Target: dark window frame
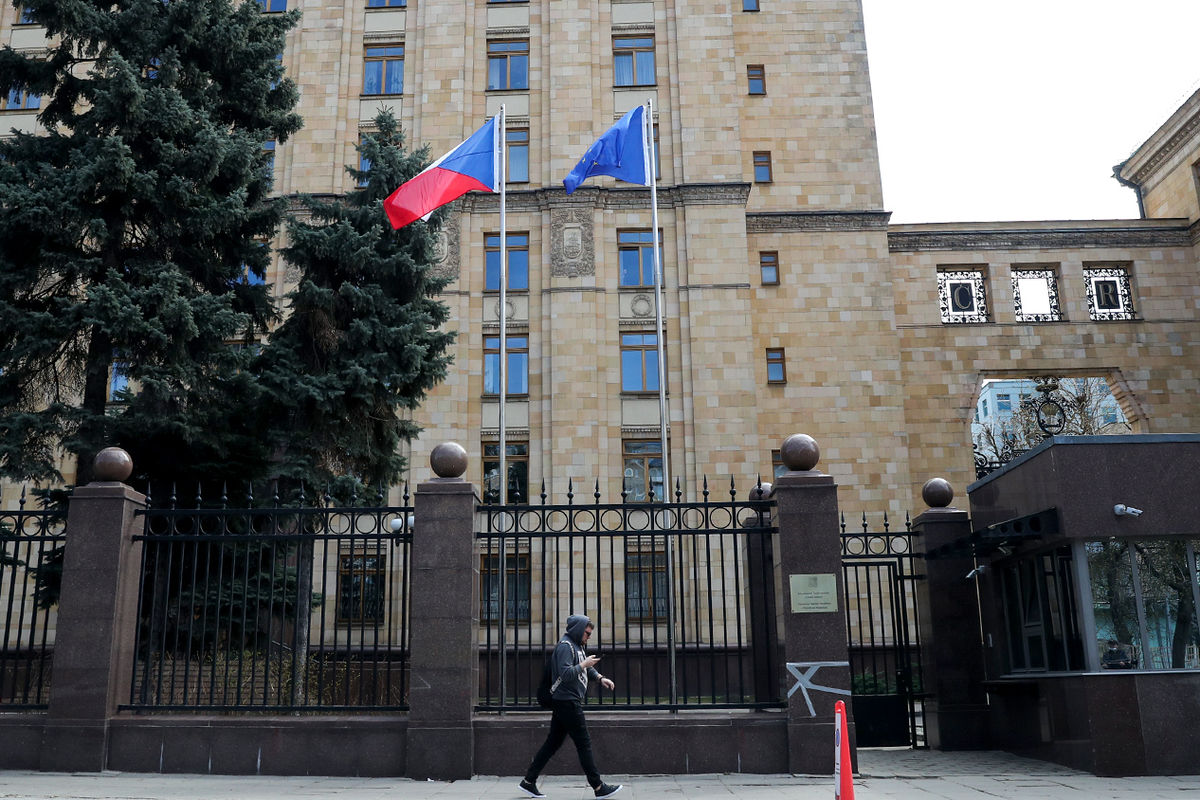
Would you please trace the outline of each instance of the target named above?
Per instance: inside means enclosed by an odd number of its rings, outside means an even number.
[[[487,92],[513,91],[529,91],[530,53],[530,40],[526,38],[506,39],[489,39],[486,44],[488,65],[487,70]],[[493,85],[493,63],[503,62],[503,78],[502,85]],[[508,48],[512,45],[524,45],[524,50]],[[514,72],[514,66],[522,66]]]
[[[628,34],[613,37],[613,48],[614,70],[613,77],[614,87],[621,88],[652,87],[657,85],[657,76],[656,39],[653,33],[648,34]],[[620,62],[628,57],[629,79],[624,83],[620,77]],[[644,65],[646,57],[650,59],[649,79],[646,78]]]
[[[404,92],[405,45],[401,43],[373,44],[364,47],[363,68],[362,97],[372,97],[401,96]],[[379,64],[378,91],[372,92],[368,91],[368,75],[375,64]],[[394,89],[394,80],[390,80],[395,69],[399,69],[399,84],[398,91],[386,91],[390,83]]]
[[[763,96],[767,95],[765,73],[765,65],[761,64],[752,64],[747,66],[748,94],[754,96]]]
[[[514,335],[510,333],[506,337],[505,348],[508,359],[508,369],[506,373],[509,385],[506,397],[510,399],[528,397],[529,379],[529,336],[523,333]],[[493,398],[499,396],[499,333],[495,335],[485,335],[484,340],[484,374],[483,396]],[[516,373],[513,369],[514,358],[523,365],[522,381],[526,391],[513,391],[512,384]],[[495,376],[495,387],[490,387],[489,374]],[[514,342],[524,342],[514,347]],[[489,372],[489,362],[494,363]]]
[[[778,385],[787,383],[786,368],[786,359],[785,348],[766,348],[767,380],[768,384]],[[777,377],[772,377],[772,373],[777,369],[778,372]]]
[[[771,151],[753,151],[752,156],[754,183],[773,183],[773,169]],[[760,171],[765,169],[765,173]]]
[[[760,282],[764,286],[780,286],[779,261],[778,251],[759,251]],[[768,277],[770,273],[774,276]]]

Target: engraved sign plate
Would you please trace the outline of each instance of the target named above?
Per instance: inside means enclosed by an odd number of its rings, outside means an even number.
[[[816,574],[793,574],[789,576],[791,607],[792,613],[808,613],[837,612],[838,606],[836,575],[832,573],[820,573]]]

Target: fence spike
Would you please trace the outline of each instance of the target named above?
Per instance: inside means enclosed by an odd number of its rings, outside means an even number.
[[[731,473],[730,478],[730,488],[729,492],[732,503],[736,500],[736,492],[734,476]]]
[[[622,489],[621,491],[622,505],[626,505],[628,496],[627,481],[623,475],[621,480]]]
[[[678,503],[682,502],[682,492],[680,480],[679,476],[677,474],[675,485],[675,502]]]
[[[381,506],[384,505],[385,494],[384,489],[382,482],[381,481],[377,488],[377,505]]]
[[[909,515],[909,511],[906,510],[905,515],[905,523],[906,531],[911,532],[911,521]]]
[[[409,484],[407,480],[404,483],[404,489],[402,498],[403,500],[403,504],[406,508],[409,504],[410,495],[409,492]]]
[[[568,483],[568,495],[567,493],[568,501],[568,505],[572,504],[574,495],[573,490],[573,482],[571,478],[569,478]]]
[[[648,502],[652,504],[655,502],[655,495],[653,485],[654,487],[652,480],[649,484],[648,495]]]
[[[146,500],[146,508],[152,508],[152,504],[153,500],[151,490],[151,482],[147,479],[147,486],[145,498]]]
[[[868,524],[865,512],[865,510],[862,514],[862,526],[863,532],[865,535],[868,531]]]
[[[545,478],[543,477],[541,481],[541,487],[540,496],[542,505],[545,505],[547,501],[547,496]]]
[[[706,473],[703,477],[703,494],[704,502],[709,502],[709,491],[707,478]]]
[[[842,535],[845,535],[846,530],[846,526],[844,510],[840,514],[840,527]]]
[[[26,487],[23,483],[19,502],[19,510],[23,511],[26,504]]]
[[[599,505],[601,498],[601,491],[600,493],[598,477],[595,482],[594,496],[596,504]]]
[[[330,494],[330,488],[327,483],[327,485],[324,490],[322,499],[324,507],[328,507],[332,505],[332,498]]]
[[[303,478],[302,478],[299,486],[298,507],[302,509],[306,500],[305,490],[305,486]]]
[[[278,478],[272,479],[273,495],[273,504],[275,508],[279,508],[280,499],[279,492],[279,483]]]
[[[883,514],[883,526],[885,534],[890,533],[890,528],[888,514],[886,509]]]
[[[221,506],[222,509],[226,509],[228,504],[227,487],[227,482],[223,481],[222,486],[220,498]]]
[[[254,499],[252,482],[248,480],[247,485],[247,492],[246,496],[248,508],[253,508],[253,501]]]
[[[176,483],[173,481],[171,485],[171,490],[169,498],[169,506],[171,509],[175,509],[177,505],[176,487]]]

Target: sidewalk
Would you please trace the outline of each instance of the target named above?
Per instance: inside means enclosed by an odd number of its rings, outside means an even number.
[[[860,774],[854,782],[857,800],[901,798],[908,800],[994,800],[998,798],[1036,798],[1040,800],[1200,800],[1200,776],[1108,779],[998,752],[959,753],[901,750],[860,750]],[[1,800],[221,800],[300,800],[334,798],[358,800],[523,800],[515,777],[482,776],[465,782],[418,782],[405,779],[134,774],[130,773],[73,774],[0,771]],[[605,776],[611,781],[626,784],[619,800],[830,800],[833,795],[832,777],[727,774],[671,776]],[[582,777],[549,776],[539,783],[551,800],[591,800]]]

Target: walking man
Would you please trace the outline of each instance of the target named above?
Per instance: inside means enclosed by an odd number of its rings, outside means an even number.
[[[620,791],[623,786],[607,784],[603,781],[595,764],[582,706],[590,679],[599,681],[601,685],[610,690],[614,690],[614,683],[595,669],[599,656],[585,654],[585,646],[595,627],[589,618],[582,615],[570,615],[567,621],[566,632],[556,646],[551,657],[552,688],[552,716],[549,734],[527,769],[525,777],[520,783],[520,788],[532,798],[546,797],[537,787],[536,780],[550,759],[563,743],[568,734],[574,742],[582,768],[597,798],[608,798]]]

